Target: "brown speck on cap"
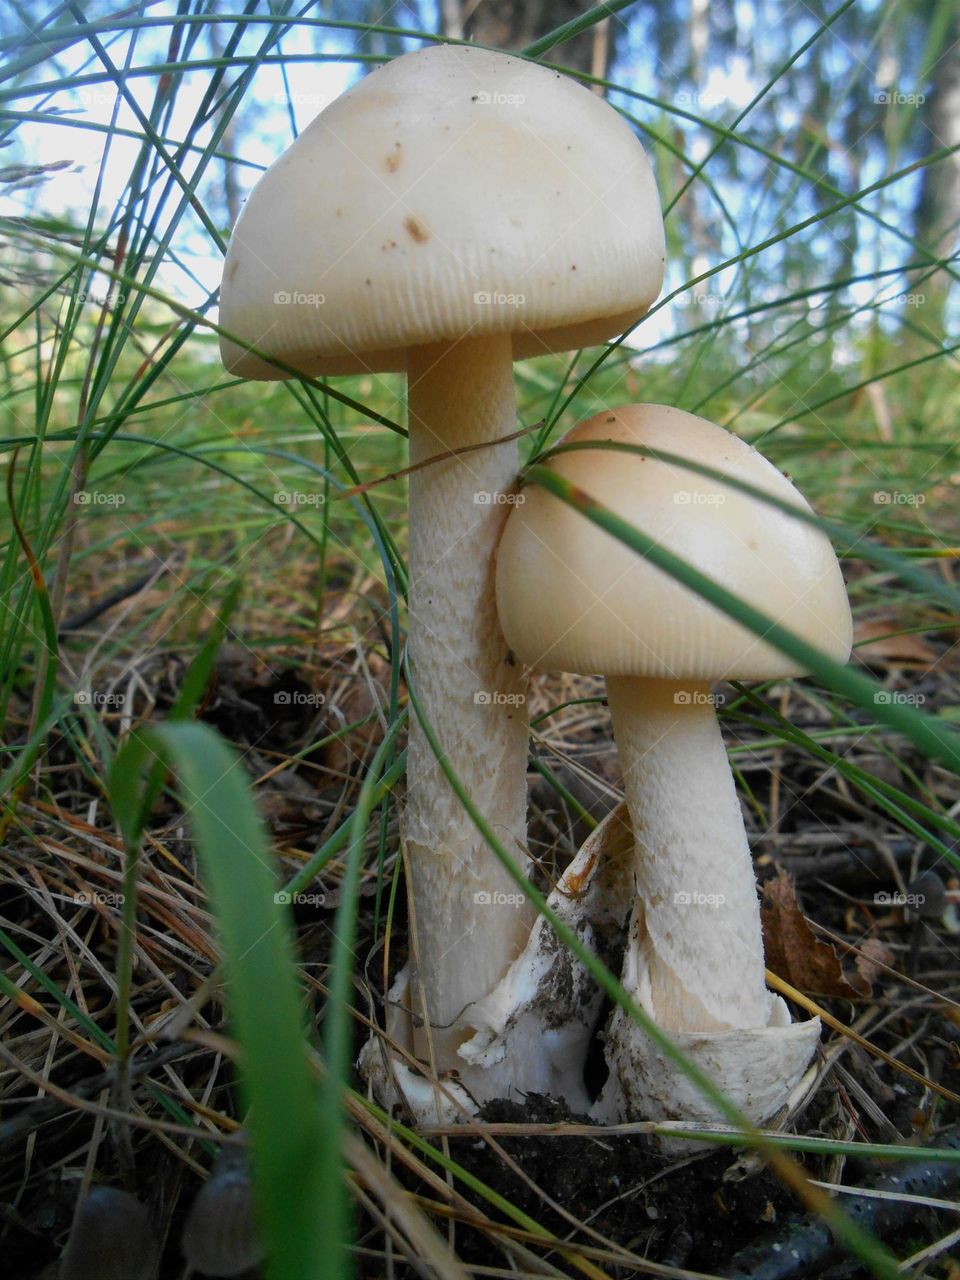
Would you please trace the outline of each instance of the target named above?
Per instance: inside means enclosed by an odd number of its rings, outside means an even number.
[[[388,171],[392,173],[396,172],[400,165],[402,160],[402,144],[399,142],[394,142],[394,151],[385,157],[385,166]]]
[[[405,219],[403,224],[404,228],[413,240],[419,244],[425,244],[430,238],[430,232],[419,219],[412,215]]]

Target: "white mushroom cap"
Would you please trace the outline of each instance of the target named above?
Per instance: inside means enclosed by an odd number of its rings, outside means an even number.
[[[796,663],[542,488],[530,486],[509,516],[497,555],[497,602],[503,632],[516,657],[526,666],[574,672],[673,679],[767,679],[803,673]],[[838,562],[829,540],[821,531],[760,500],[678,465],[619,451],[595,449],[558,455],[548,464],[590,496],[733,593],[838,661],[846,661],[851,647],[851,615]],[[612,440],[667,451],[728,474],[808,513],[811,509],[789,480],[756,450],[723,428],[678,409],[656,405],[633,405],[600,413],[571,430],[564,442]]]
[[[326,108],[260,179],[237,221],[228,249],[221,290],[220,322],[225,329],[307,374],[404,369],[406,347],[502,332],[514,334],[514,359],[595,344],[621,333],[644,314],[661,289],[665,240],[658,197],[647,155],[627,124],[603,99],[556,72],[516,57],[477,48],[443,45],[404,55],[376,70]],[[222,341],[223,361],[232,372],[265,380],[287,375],[228,340]]]

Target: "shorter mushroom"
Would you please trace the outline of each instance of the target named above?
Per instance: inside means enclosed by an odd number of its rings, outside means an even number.
[[[749,846],[711,692],[711,681],[775,679],[802,674],[796,663],[544,489],[530,487],[509,518],[497,554],[497,599],[503,633],[518,659],[528,667],[605,675],[635,844],[633,870],[635,894],[622,973],[623,987],[754,1122],[765,1120],[778,1110],[802,1075],[819,1037],[819,1020],[792,1025],[785,1002],[766,990],[759,908]],[[548,464],[594,499],[746,602],[837,660],[847,660],[851,642],[851,617],[840,569],[829,540],[816,527],[738,489],[662,459],[613,448],[558,453]],[[736,436],[693,415],[665,406],[637,405],[601,413],[571,431],[565,442],[614,442],[670,453],[723,473],[809,514],[809,506],[779,470]],[[629,1120],[652,1115],[698,1121],[717,1120],[715,1109],[629,1017],[617,1009],[607,1030],[608,1081],[593,1114],[604,1120]]]

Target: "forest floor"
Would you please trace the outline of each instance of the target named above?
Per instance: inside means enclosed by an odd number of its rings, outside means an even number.
[[[182,812],[171,792],[162,800],[148,834],[141,882],[133,1018],[137,1037],[130,1087],[122,1097],[97,1029],[109,1028],[114,1006],[122,845],[103,802],[101,781],[67,738],[55,738],[7,828],[0,878],[0,925],[19,950],[31,980],[5,1014],[0,1079],[0,1250],[10,1277],[53,1276],[81,1191],[100,1180],[128,1186],[146,1200],[161,1245],[163,1279],[186,1275],[180,1246],[184,1224],[218,1144],[191,1138],[199,1124],[215,1139],[239,1124],[215,969],[217,947]],[[760,880],[769,967],[837,1020],[825,1029],[819,1057],[782,1125],[786,1132],[831,1140],[840,1147],[798,1155],[809,1177],[829,1186],[876,1186],[890,1165],[846,1154],[843,1143],[956,1144],[960,1077],[960,883],[926,839],[909,835],[858,781],[903,788],[955,813],[960,803],[959,779],[859,712],[842,722],[812,687],[791,683],[753,694],[723,686],[722,717]],[[514,1274],[549,1264],[544,1274],[585,1274],[857,1275],[856,1264],[838,1261],[803,1221],[804,1207],[756,1155],[726,1148],[662,1153],[648,1134],[584,1132],[582,1122],[547,1099],[531,1097],[525,1105],[491,1104],[478,1130],[436,1144],[479,1184],[456,1177],[447,1191],[441,1168],[370,1124],[366,1137],[477,1274]],[[303,866],[349,813],[381,732],[390,665],[384,646],[325,641],[258,652],[252,635],[224,646],[200,713],[240,750],[287,877]],[[539,772],[531,771],[531,850],[555,875],[619,797],[619,771],[599,680],[536,678],[531,712],[586,698],[549,717],[534,738],[532,761],[546,763],[580,808],[571,809]],[[858,618],[859,656],[890,693],[938,709],[960,707],[960,656],[949,631],[904,633],[881,614]],[[939,1169],[929,1161],[918,1167],[917,1202],[896,1205],[872,1225],[902,1259],[931,1250],[915,1273],[957,1280],[955,1215],[941,1205],[955,1198],[960,1166]],[[91,690],[105,735],[169,710],[187,665],[178,652],[152,650]],[[364,873],[358,954],[357,1048],[367,1036],[366,1015],[382,1016],[384,920],[397,854],[396,807],[391,806],[381,880],[375,842]],[[335,856],[294,905],[306,988],[318,1021],[342,864]],[[362,1195],[355,1237],[360,1271],[371,1277],[412,1274]],[[401,891],[389,929],[392,974],[405,959],[406,925]],[[551,1247],[499,1211],[492,1191],[557,1238]],[[64,642],[80,651],[111,625],[109,609]],[[50,994],[55,986],[75,1003],[72,1026]],[[783,741],[781,716],[802,737]]]

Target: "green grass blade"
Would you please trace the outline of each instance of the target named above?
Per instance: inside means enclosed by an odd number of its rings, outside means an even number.
[[[267,1261],[267,1280],[339,1280],[346,1275],[337,1246],[344,1240],[344,1227],[321,1196],[339,1174],[338,1128],[321,1111],[319,1094],[309,1067],[291,918],[280,900],[276,862],[237,754],[207,725],[183,722],[161,725],[134,736],[118,755],[114,774],[140,776],[158,763],[175,771],[219,929],[224,955],[230,1020],[240,1047],[240,1084],[249,1115],[253,1176]],[[115,813],[127,839],[136,838],[141,809],[128,786],[114,795]]]

